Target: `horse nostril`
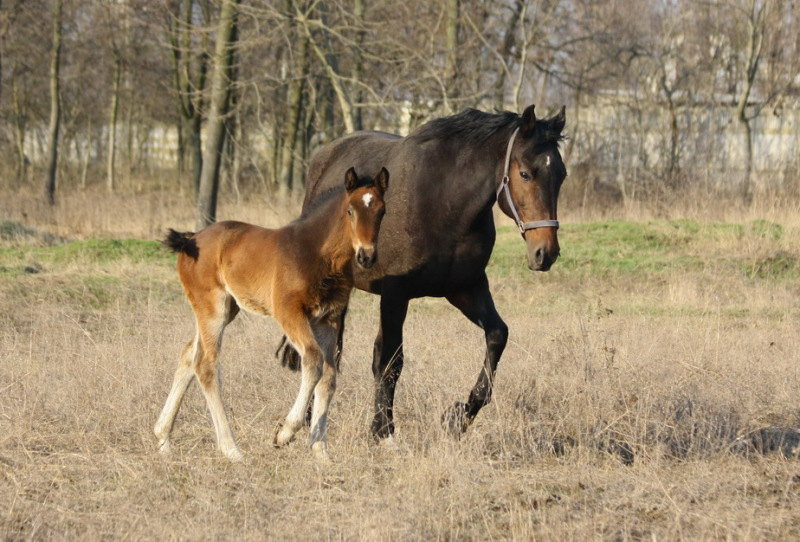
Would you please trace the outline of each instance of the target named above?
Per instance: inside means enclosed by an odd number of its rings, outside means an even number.
[[[545,256],[545,252],[543,248],[541,247],[535,250],[534,256],[537,266],[541,267],[544,261]]]

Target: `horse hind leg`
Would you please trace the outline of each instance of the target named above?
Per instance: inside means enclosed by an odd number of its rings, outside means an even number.
[[[221,380],[218,359],[224,329],[238,311],[238,307],[229,295],[221,299],[222,303],[215,303],[209,306],[207,311],[196,311],[198,324],[198,333],[204,352],[195,365],[194,369],[207,403],[215,429],[217,442],[222,453],[231,460],[237,461],[242,459],[243,455],[236,444],[221,397]]]
[[[154,428],[154,433],[158,440],[158,450],[163,453],[169,453],[171,449],[169,440],[175,419],[187,389],[194,377],[194,367],[202,355],[202,349],[198,335],[185,345],[180,356],[178,366],[175,372],[170,392]]]

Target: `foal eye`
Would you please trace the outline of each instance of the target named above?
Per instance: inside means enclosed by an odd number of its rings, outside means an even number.
[[[348,208],[347,210],[347,214],[351,216],[353,215],[353,210],[352,208]]]
[[[523,181],[527,182],[531,180],[531,177],[529,172],[520,170],[519,174]]]

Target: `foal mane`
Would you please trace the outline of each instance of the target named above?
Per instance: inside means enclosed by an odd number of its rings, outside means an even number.
[[[451,116],[434,119],[415,129],[408,137],[422,143],[436,139],[444,139],[457,137],[474,144],[482,144],[501,129],[519,126],[521,122],[521,116],[511,111],[501,111],[494,113],[485,112],[474,109],[467,109],[459,113]],[[526,137],[536,136],[540,143],[557,143],[563,139],[562,135],[551,127],[550,121],[537,119],[535,125],[533,134],[526,134]]]
[[[313,201],[301,214],[295,221],[306,219],[320,211],[321,208],[326,207],[328,203],[336,197],[341,197],[345,190],[343,184],[328,189],[320,193]],[[374,180],[370,177],[359,175],[358,182],[355,188],[374,186]]]

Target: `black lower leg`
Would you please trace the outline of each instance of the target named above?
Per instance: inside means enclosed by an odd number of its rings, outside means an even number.
[[[507,342],[508,328],[497,312],[490,293],[485,275],[482,281],[472,288],[457,292],[446,298],[474,323],[484,329],[486,341],[486,351],[483,366],[477,381],[470,393],[467,403],[458,403],[444,415],[443,420],[451,433],[457,435],[463,432],[477,415],[481,408],[491,401],[494,377],[499,361]]]
[[[373,375],[375,379],[375,413],[371,428],[373,435],[377,438],[385,438],[390,436],[394,433],[393,412],[393,404],[396,385],[403,368],[402,329],[407,311],[408,299],[396,298],[384,294],[381,299],[381,328],[375,342],[373,357]]]

